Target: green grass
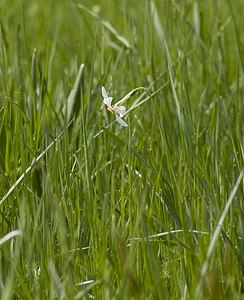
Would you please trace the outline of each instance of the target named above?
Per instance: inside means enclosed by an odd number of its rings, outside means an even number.
[[[147,0],[26,1],[0,1],[0,248],[0,299],[244,299],[244,187],[243,183],[244,151],[244,45],[243,23],[244,7],[242,0],[193,1]],[[101,91],[103,85],[116,102],[137,87],[145,87],[125,102],[128,112],[124,118],[129,127],[121,127],[104,107]]]

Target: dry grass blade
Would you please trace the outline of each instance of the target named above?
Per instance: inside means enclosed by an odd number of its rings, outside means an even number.
[[[178,233],[182,233],[185,231],[181,229],[177,229],[179,230],[172,230],[164,232],[162,232],[147,236],[148,237],[136,237],[131,239],[131,241],[140,241],[151,240],[156,238],[161,237],[172,234]],[[207,232],[195,230],[188,229],[190,230],[186,230],[190,233],[197,234],[209,235],[209,233]]]
[[[12,231],[7,234],[2,238],[0,240],[0,246],[4,244],[6,242],[17,236],[21,236],[22,235],[22,231],[20,230],[14,230]]]
[[[88,8],[81,4],[80,4],[76,6],[80,9],[81,9],[89,14],[93,17],[97,19],[103,25],[121,44],[127,48],[131,48],[131,46],[127,39],[120,34],[118,32],[109,22],[102,19],[101,18],[98,14],[88,9]]]
[[[84,64],[81,64],[80,67],[76,80],[72,89],[67,100],[66,105],[63,109],[63,114],[67,116],[66,117],[67,122],[70,122],[75,112],[77,113],[79,109],[80,105],[79,99],[78,94],[79,96],[79,88],[81,84],[84,72]]]
[[[63,131],[47,146],[38,156],[34,158],[29,166],[17,180],[10,188],[6,194],[4,195],[0,201],[0,207],[3,203],[15,189],[24,179],[26,176],[34,167],[42,158],[50,149],[63,135],[67,130],[72,123],[72,120]]]
[[[206,274],[208,270],[209,264],[210,259],[214,250],[219,236],[222,228],[223,223],[231,205],[234,199],[238,189],[243,179],[244,174],[244,170],[242,170],[230,195],[221,215],[213,235],[208,248],[207,255],[201,270],[201,279],[203,279]],[[202,282],[202,280],[201,280],[197,289],[197,295],[199,295]]]

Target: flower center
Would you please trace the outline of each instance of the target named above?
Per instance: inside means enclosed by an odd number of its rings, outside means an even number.
[[[107,109],[109,112],[113,112],[114,111],[112,107],[107,107]]]

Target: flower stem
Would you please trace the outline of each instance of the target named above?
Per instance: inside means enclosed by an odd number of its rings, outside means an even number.
[[[120,106],[121,105],[126,101],[131,98],[131,97],[137,93],[137,91],[142,90],[147,90],[146,88],[142,87],[138,87],[132,90],[124,97],[115,104],[116,106]]]

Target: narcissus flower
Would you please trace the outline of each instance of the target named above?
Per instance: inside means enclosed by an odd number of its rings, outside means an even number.
[[[125,115],[126,111],[126,107],[121,105],[123,99],[119,101],[113,105],[112,104],[112,100],[113,98],[108,96],[105,88],[103,86],[102,89],[103,103],[107,106],[107,110],[110,112],[115,113],[116,119],[117,122],[121,125],[125,127],[129,126],[127,124],[122,118]]]

